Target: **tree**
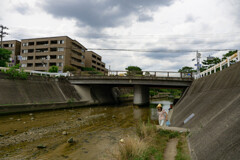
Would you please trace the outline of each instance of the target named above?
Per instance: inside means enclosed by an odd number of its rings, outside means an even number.
[[[64,66],[63,72],[68,72],[66,71],[72,72],[77,70],[77,68],[74,68],[76,67],[65,65],[67,66]]]
[[[82,67],[82,71],[96,71],[94,68],[88,67]]]
[[[228,59],[226,58],[229,57],[236,53],[237,53],[238,50],[234,50],[236,51],[229,51],[228,53],[224,54],[222,60]]]
[[[193,67],[184,66],[184,67],[181,68],[183,69],[179,69],[178,72],[182,72],[189,73],[195,72],[197,71],[193,69]]]
[[[7,73],[9,77],[11,79],[27,79],[28,75],[23,69],[19,69],[19,64],[18,64],[14,66],[9,68],[9,69],[5,71],[6,75]]]
[[[7,61],[8,63],[11,55],[11,51],[1,48],[0,49],[0,67],[7,67]]]
[[[200,68],[200,72],[202,72],[215,65],[221,62],[221,59],[217,57],[212,58],[214,59],[207,60],[203,60],[202,62],[203,66]]]
[[[58,72],[58,67],[56,66],[51,66],[49,70],[49,72],[56,73]]]
[[[127,75],[142,75],[142,73],[143,73],[141,68],[137,66],[127,66],[129,67],[125,68],[128,72],[127,71]]]

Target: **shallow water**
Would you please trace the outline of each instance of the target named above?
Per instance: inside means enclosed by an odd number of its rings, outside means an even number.
[[[60,110],[18,114],[5,116],[0,116],[0,133],[3,137],[0,137],[0,159],[77,159],[75,160],[81,159],[85,160],[90,159],[108,159],[115,151],[118,145],[119,140],[129,135],[134,134],[136,124],[140,121],[146,122],[150,120],[153,123],[157,124],[157,112],[156,108],[140,107],[129,105],[123,106],[98,106],[79,108]],[[164,109],[168,109],[171,103],[168,101],[158,101],[152,103],[162,103]],[[75,142],[72,144],[67,143],[67,140],[72,137]],[[37,148],[38,145],[42,145],[46,147],[41,149]],[[65,130],[68,135],[62,135]]]

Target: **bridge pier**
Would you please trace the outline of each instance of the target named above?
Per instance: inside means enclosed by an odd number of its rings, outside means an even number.
[[[133,101],[134,105],[141,105],[148,104],[149,102],[149,88],[147,86],[139,85],[134,85],[134,99]]]

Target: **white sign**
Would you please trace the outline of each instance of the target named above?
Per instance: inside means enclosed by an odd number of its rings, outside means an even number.
[[[184,124],[185,124],[196,115],[193,113],[189,116],[189,117],[184,120]]]

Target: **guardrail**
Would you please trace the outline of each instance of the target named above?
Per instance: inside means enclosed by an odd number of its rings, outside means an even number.
[[[29,70],[24,70],[24,72],[26,72],[30,74],[31,75],[47,75],[57,77],[63,76],[66,77],[73,76],[90,77],[95,76],[116,77],[140,77],[138,78],[145,77],[153,78],[160,77],[164,77],[169,78],[167,77],[176,78],[191,78],[193,77],[193,73],[176,72],[162,71],[81,71],[78,73],[73,74],[69,72],[63,73],[57,73],[45,72]],[[10,69],[11,68],[4,67],[0,67],[0,70],[4,70],[5,71]],[[20,69],[16,69],[19,70],[20,72]]]
[[[82,77],[87,76],[85,77],[94,76],[100,76],[117,77],[150,77],[148,78],[153,77],[151,78],[158,77],[170,77],[175,78],[173,77],[180,78],[192,78],[193,76],[193,74],[191,73],[175,72],[161,71],[82,71],[73,75],[75,76],[80,76]]]
[[[195,76],[195,79],[199,78],[212,74],[212,70],[214,74],[215,73],[217,72],[217,68],[220,68],[220,72],[221,71],[223,70],[223,66],[227,65],[227,67],[230,67],[231,63],[232,60],[236,60],[238,63],[240,60],[240,51],[238,51],[238,52],[229,57],[227,57],[227,59],[219,63],[204,71],[200,73],[201,74]]]
[[[59,73],[45,72],[30,70],[24,70],[24,72],[29,73],[31,75],[37,75],[35,74],[43,76],[41,75],[49,75],[51,77],[58,77],[62,76],[66,77],[71,76],[71,73],[69,72],[63,73]],[[5,71],[10,69],[11,68],[4,67],[0,67],[0,70],[4,70]],[[17,69],[19,71],[22,69]]]

